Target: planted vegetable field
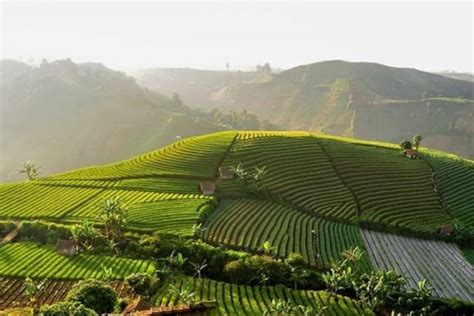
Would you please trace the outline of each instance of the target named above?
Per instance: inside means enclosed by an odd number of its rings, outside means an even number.
[[[371,231],[367,230],[363,230],[364,240],[374,267],[387,270],[392,268],[403,275],[407,280],[409,288],[414,288],[419,280],[427,279],[427,284],[433,288],[435,293],[441,297],[456,297],[462,300],[474,302],[474,271],[471,265],[466,260],[459,249],[455,244],[438,241],[424,240]]]
[[[462,160],[457,157],[453,157],[442,153],[428,151],[424,154],[435,171],[435,179],[439,190],[449,210],[463,226],[474,227],[474,162],[470,162]]]
[[[342,178],[353,191],[361,209],[361,219],[371,222],[382,223],[389,225],[405,227],[416,231],[435,232],[444,224],[451,223],[452,219],[440,203],[439,197],[433,186],[431,169],[423,159],[406,159],[399,150],[394,150],[368,146],[360,146],[341,142],[337,142],[321,139],[320,141]]]
[[[70,211],[80,206],[86,200],[99,195],[104,190],[99,188],[83,188],[64,186],[56,186],[42,185],[34,183],[21,183],[14,186],[9,186],[9,189],[0,191],[0,217],[5,218],[45,218],[59,218],[65,215]]]
[[[170,288],[169,284],[173,284],[176,288],[188,288],[195,292],[197,300],[215,300],[217,304],[216,308],[206,311],[210,315],[262,315],[273,299],[278,300],[290,301],[293,306],[301,305],[310,306],[315,310],[320,306],[327,306],[324,315],[374,315],[371,311],[363,309],[359,304],[345,297],[339,296],[336,300],[326,292],[320,291],[295,291],[282,286],[270,287],[272,286],[246,286],[213,281],[208,279],[195,279],[182,277],[180,278],[174,278],[168,285],[163,287],[155,298],[155,303],[160,306],[171,306],[181,303],[176,296],[170,293]]]
[[[296,205],[321,216],[349,221],[354,221],[357,217],[356,205],[351,193],[336,173],[325,153],[314,137],[309,135],[293,134],[286,136],[260,137],[260,132],[253,136],[251,132],[238,135],[242,139],[237,141],[224,162],[224,166],[237,166],[240,162],[245,170],[251,170],[256,167],[265,167],[267,172],[262,181],[262,185],[275,196],[281,197]],[[235,195],[241,191],[234,181],[234,183],[225,180],[220,182],[220,189],[224,194]]]
[[[344,250],[355,247],[364,248],[363,242],[357,227],[349,224],[337,223],[315,217],[310,215],[275,203],[256,200],[240,199],[222,202],[223,207],[219,208],[205,224],[203,235],[204,239],[214,243],[233,246],[244,249],[255,251],[266,241],[270,242],[278,256],[285,257],[294,252],[301,253],[307,263],[311,265],[328,267],[332,261],[341,259],[340,253]],[[367,269],[370,265],[367,257],[361,261]]]
[[[155,269],[153,261],[94,255],[79,255],[72,257],[66,257],[59,254],[53,247],[45,246],[40,246],[34,243],[12,243],[0,247],[0,276],[15,277],[22,277],[60,279],[77,279],[96,278],[100,279],[104,277],[104,272],[103,267],[112,268],[112,279],[122,279],[132,273],[139,272],[152,273]]]
[[[214,176],[217,168],[237,134],[236,132],[223,132],[219,133],[189,138],[177,142],[158,150],[124,161],[104,166],[80,169],[75,171],[61,174],[54,176],[54,179],[104,179],[135,178],[164,175],[196,177],[211,178]]]
[[[5,309],[32,306],[24,291],[24,279],[0,277],[0,311]],[[45,284],[40,292],[39,299],[39,303],[50,305],[64,300],[71,287],[79,281],[72,280],[46,280]],[[132,294],[127,285],[122,281],[111,281],[111,286],[121,298]]]
[[[200,208],[209,205],[209,199],[177,199],[173,200],[169,199],[161,201],[135,204],[128,210],[128,222],[127,227],[136,231],[149,232],[160,231],[160,232],[177,234],[185,236],[189,236],[193,234],[192,226],[197,223],[200,216]]]

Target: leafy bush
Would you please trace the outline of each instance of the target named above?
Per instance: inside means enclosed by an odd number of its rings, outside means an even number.
[[[412,149],[412,143],[410,141],[406,140],[405,140],[401,142],[400,145],[402,149]]]
[[[2,238],[15,228],[15,224],[12,222],[0,222],[0,238]]]
[[[136,274],[129,275],[126,279],[127,284],[131,287],[134,293],[141,296],[147,296],[149,293],[152,286],[152,280],[151,276],[145,273],[134,273]]]
[[[66,301],[51,305],[43,306],[40,310],[40,314],[44,316],[94,316],[98,315],[94,310],[87,308],[79,302],[71,301]]]
[[[42,222],[38,221],[25,221],[19,233],[18,238],[22,240],[29,240],[38,242],[44,244],[56,244],[58,239],[69,239],[71,235],[70,229],[66,226],[57,224],[47,223]]]
[[[87,308],[94,310],[97,314],[112,313],[117,302],[117,295],[112,288],[104,283],[104,282],[93,279],[88,280],[80,281],[71,289],[66,298],[66,301],[73,302],[78,302],[82,304]]]

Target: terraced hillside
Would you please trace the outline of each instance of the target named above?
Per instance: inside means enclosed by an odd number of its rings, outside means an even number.
[[[138,235],[155,232],[174,235],[181,240],[198,236],[210,244],[223,248],[235,249],[256,254],[267,240],[277,258],[284,258],[294,252],[301,253],[307,266],[318,271],[328,269],[333,261],[341,259],[341,251],[358,246],[370,253],[363,256],[362,263],[366,271],[379,267],[393,267],[395,258],[383,257],[376,260],[359,229],[360,223],[373,229],[393,231],[400,235],[420,235],[438,239],[440,228],[461,223],[465,230],[474,230],[473,215],[474,196],[472,183],[474,162],[422,148],[420,159],[406,159],[397,145],[354,140],[304,132],[223,132],[183,140],[163,148],[116,164],[85,168],[32,181],[0,186],[0,221],[40,220],[46,223],[76,224],[86,220],[100,226],[98,218],[101,202],[117,197],[128,207],[125,231]],[[38,246],[23,242],[14,242],[0,247],[0,277],[47,277],[51,279],[79,279],[92,276],[101,277],[103,264],[113,267],[114,278],[121,279],[131,272],[142,271],[153,273],[147,260],[134,260],[120,255],[113,257],[82,254],[71,259],[58,256],[51,246]],[[224,296],[224,300],[217,298],[219,310],[245,310],[261,313],[264,305],[273,298],[294,295],[294,300],[304,302],[316,294],[295,294],[286,289],[279,295],[277,289],[250,288],[204,280],[208,293]],[[265,168],[262,177],[255,180],[259,186],[252,190],[235,173],[227,180],[220,176],[221,166],[252,174],[256,168]],[[460,295],[455,288],[443,292],[437,289],[446,281],[439,281],[441,271],[426,269],[421,276],[431,279],[438,295],[472,299],[467,295]],[[407,252],[402,273],[410,279],[410,272],[418,270],[416,253]],[[459,264],[457,253],[444,251],[442,244],[432,243],[429,247],[447,257],[454,266]],[[457,265],[448,273],[462,285],[470,281]],[[216,183],[216,190],[204,194],[199,188],[204,181]],[[251,290],[258,298],[241,298],[241,294]],[[164,305],[171,303],[165,292],[161,292]],[[58,264],[47,268],[45,262],[52,260]],[[229,299],[234,302],[231,308],[224,301]]]
[[[358,229],[355,225],[333,222],[315,217],[297,210],[270,202],[246,199],[223,201],[221,206],[206,223],[203,238],[209,242],[253,251],[257,251],[265,241],[269,241],[275,248],[276,254],[281,257],[285,257],[292,253],[301,253],[308,264],[320,267],[329,267],[332,262],[342,258],[340,254],[343,250],[356,247],[365,248]],[[368,258],[364,258],[363,263],[368,270],[370,265]]]
[[[29,300],[25,293],[25,287],[22,279],[0,277],[0,311],[15,306],[26,306],[29,304]],[[44,289],[39,296],[38,299],[41,304],[53,304],[64,300],[68,292],[78,281],[74,280],[45,280]],[[129,287],[122,281],[115,281],[111,283],[111,287],[115,290],[120,297],[126,297],[131,294]]]
[[[104,256],[81,255],[69,258],[59,255],[55,250],[48,247],[41,247],[36,244],[30,243],[14,243],[5,245],[0,248],[0,276],[13,277],[22,277],[64,279],[85,279],[93,277],[99,279],[104,278],[104,273],[103,266],[108,267],[112,267],[112,274],[109,276],[113,279],[121,279],[132,273],[139,272],[152,273],[155,269],[153,261],[141,260],[134,260],[126,258],[116,258]]]
[[[342,297],[333,298],[325,292],[305,291],[299,291],[291,290],[282,286],[273,287],[263,286],[248,286],[217,282],[207,279],[200,279],[180,278],[178,277],[170,281],[168,285],[162,288],[155,298],[157,305],[166,306],[171,306],[182,303],[170,290],[169,285],[171,284],[178,288],[188,288],[196,292],[196,297],[198,301],[202,300],[209,301],[215,300],[217,304],[217,308],[210,310],[209,315],[262,315],[270,305],[273,299],[280,299],[286,301],[290,301],[292,305],[312,306],[313,310],[319,310],[318,307],[325,307],[325,315],[372,315],[372,312],[363,308],[355,302],[349,299]]]

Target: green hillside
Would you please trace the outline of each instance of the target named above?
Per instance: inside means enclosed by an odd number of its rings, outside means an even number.
[[[30,160],[41,166],[41,174],[46,175],[93,164],[101,164],[128,158],[170,143],[181,137],[210,133],[225,129],[201,114],[173,101],[158,92],[151,92],[138,86],[134,79],[121,72],[112,70],[100,64],[91,63],[77,64],[69,60],[60,60],[52,62],[43,62],[39,68],[11,60],[1,60],[0,64],[2,116],[2,135],[1,139],[2,163],[0,167],[0,181],[16,181],[21,178],[16,174],[24,161]]]
[[[302,132],[241,132],[227,131],[184,139],[162,148],[134,158],[109,165],[88,167],[30,181],[0,186],[0,219],[2,223],[40,221],[49,227],[66,226],[86,221],[100,226],[99,212],[103,201],[118,198],[128,207],[125,232],[137,241],[112,258],[106,253],[96,257],[96,264],[80,273],[101,277],[100,262],[119,262],[124,271],[151,271],[146,262],[134,262],[124,258],[143,244],[148,247],[146,234],[159,234],[161,251],[185,247],[190,260],[203,260],[202,246],[179,246],[180,241],[197,238],[214,247],[212,251],[233,251],[211,257],[207,263],[214,265],[225,257],[244,258],[267,251],[277,260],[287,258],[293,253],[300,253],[305,266],[315,271],[328,271],[334,262],[344,259],[343,251],[357,247],[365,251],[360,260],[360,270],[368,272],[375,268],[398,267],[396,261],[398,250],[390,250],[390,262],[381,259],[379,242],[391,239],[385,236],[386,232],[426,239],[443,239],[449,242],[429,245],[444,255],[453,256],[460,268],[449,270],[460,283],[471,278],[472,269],[453,242],[458,242],[465,247],[474,229],[474,195],[472,183],[474,178],[474,161],[421,147],[419,159],[406,159],[397,145]],[[294,292],[284,287],[267,288],[193,279],[195,289],[202,300],[217,299],[217,309],[231,313],[250,308],[258,316],[273,299],[291,296],[300,305],[319,295],[315,292]],[[53,279],[77,279],[75,268],[52,270],[44,266],[44,258],[35,266],[13,269],[8,266],[19,259],[33,244],[25,242],[20,230],[20,240],[0,247],[9,260],[0,262],[0,277],[46,276]],[[433,271],[416,261],[418,257],[404,252],[403,270],[412,265],[421,271],[414,274],[400,270],[403,275],[436,279],[431,283],[444,296],[465,299],[470,296],[471,286],[468,282],[457,287],[465,292],[442,291],[442,266],[433,265]],[[154,298],[164,306],[180,302],[163,287]],[[462,227],[463,234],[454,238],[440,235],[440,229],[445,226]],[[361,306],[349,300],[330,307],[352,310],[349,314],[362,313]],[[217,185],[214,193],[202,194],[199,184],[210,181]],[[81,254],[78,258],[62,264],[82,267],[89,256]],[[222,167],[234,167],[236,175],[231,179],[221,178]],[[55,258],[50,245],[35,249],[39,259],[49,252]],[[128,273],[114,270],[115,277],[124,277]],[[168,245],[166,239],[176,235],[179,239]],[[372,230],[379,232],[376,238],[367,238]],[[256,170],[264,170],[258,178]],[[423,239],[415,239],[407,247]],[[229,298],[235,304],[229,307]]]
[[[115,196],[121,197],[131,205],[141,205],[137,213],[146,211],[145,205],[172,200],[195,201],[196,207],[215,197],[200,195],[198,188],[200,182],[208,180],[217,182],[216,196],[219,200],[248,198],[250,193],[244,192],[237,180],[219,180],[218,167],[230,167],[239,165],[246,170],[252,170],[257,167],[266,167],[266,174],[262,181],[263,191],[257,194],[251,194],[252,199],[264,200],[316,218],[347,224],[365,223],[396,228],[402,231],[435,234],[442,225],[457,221],[469,227],[473,225],[473,187],[469,185],[474,176],[474,163],[470,161],[422,148],[422,159],[411,160],[404,157],[398,147],[391,144],[359,141],[303,132],[222,132],[182,140],[161,149],[114,164],[80,169],[29,182],[1,186],[0,216],[5,219],[9,218],[18,219],[45,218],[57,221],[68,219],[94,218],[97,208],[97,202]]]

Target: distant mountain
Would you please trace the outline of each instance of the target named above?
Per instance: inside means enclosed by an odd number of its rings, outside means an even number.
[[[215,106],[210,100],[214,98],[216,93],[220,91],[229,85],[238,84],[244,82],[266,81],[272,77],[262,72],[223,71],[176,68],[152,68],[138,70],[132,73],[139,84],[152,90],[160,91],[169,95],[177,91],[185,103],[191,106],[206,109],[211,109]]]
[[[456,153],[468,157],[474,158],[474,83],[457,80],[434,74],[406,68],[395,68],[373,63],[358,63],[339,61],[327,61],[297,67],[269,76],[264,76],[259,73],[235,73],[219,72],[215,75],[201,71],[184,69],[173,71],[174,76],[166,76],[166,70],[154,70],[142,71],[137,76],[137,81],[151,89],[158,87],[166,87],[179,92],[183,99],[189,100],[189,105],[202,108],[245,109],[285,129],[300,129],[312,131],[319,131],[332,134],[395,142],[411,137],[417,133],[424,136],[424,145]]]
[[[461,73],[445,71],[446,72],[440,72],[436,74],[443,76],[454,79],[467,81],[472,82],[474,82],[474,74],[472,73]]]
[[[40,172],[44,175],[86,165],[106,163],[127,158],[151,150],[169,143],[181,137],[201,134],[226,129],[220,125],[208,120],[205,116],[161,94],[149,91],[138,86],[133,78],[96,63],[76,64],[69,60],[60,60],[49,63],[45,61],[38,68],[12,60],[0,61],[1,103],[0,148],[1,153],[0,176],[1,181],[10,181],[21,178],[16,173],[26,159],[41,166]]]

